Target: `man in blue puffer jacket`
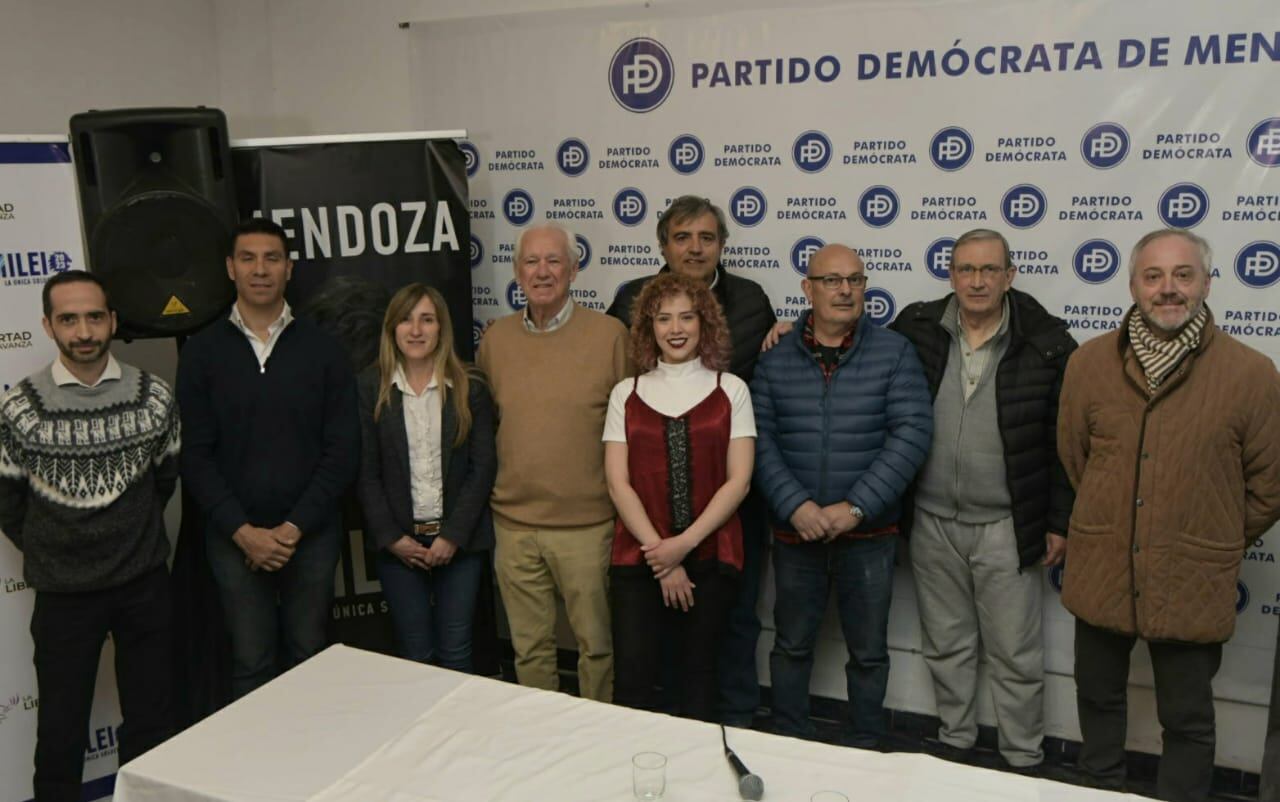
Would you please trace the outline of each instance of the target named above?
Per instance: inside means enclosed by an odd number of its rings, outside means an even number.
[[[863,313],[866,276],[862,260],[848,247],[830,244],[812,255],[802,288],[811,305],[791,332],[759,360],[751,386],[758,431],[754,481],[767,499],[773,516],[776,638],[770,658],[774,720],[779,733],[802,737],[815,736],[809,716],[809,685],[815,642],[833,584],[848,652],[849,746],[875,749],[884,733],[883,703],[889,671],[887,628],[900,499],[926,458],[932,438],[933,416],[927,380],[913,346],[900,334],[874,326]]]

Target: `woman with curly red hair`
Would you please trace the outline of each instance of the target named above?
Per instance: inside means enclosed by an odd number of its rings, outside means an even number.
[[[741,525],[735,512],[748,491],[754,458],[755,425],[748,388],[742,380],[728,372],[729,338],[726,320],[712,292],[702,283],[675,273],[663,273],[647,284],[633,306],[630,346],[641,376],[620,382],[612,391],[604,430],[606,479],[618,516],[612,553],[611,584],[615,668],[614,701],[629,706],[655,710],[663,644],[674,641],[673,653],[679,656],[680,714],[711,721],[715,715],[717,642],[727,620],[743,558]]]

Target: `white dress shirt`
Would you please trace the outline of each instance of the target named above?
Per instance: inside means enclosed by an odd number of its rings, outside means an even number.
[[[279,339],[281,333],[293,320],[290,305],[285,301],[280,317],[268,327],[268,337],[264,342],[245,322],[240,312],[237,302],[232,305],[230,316],[231,321],[247,338],[254,351],[260,366],[260,373],[265,373],[266,363]]]
[[[442,397],[435,374],[420,395],[414,392],[402,369],[398,367],[391,383],[401,391],[409,453],[410,483],[413,517],[415,521],[435,521],[443,518],[443,491],[441,430],[442,422]]]
[[[72,374],[68,368],[62,363],[61,358],[55,359],[51,367],[52,379],[57,386],[78,385],[88,388],[93,388],[106,381],[119,380],[122,375],[122,371],[114,356],[108,353],[106,366],[97,380],[92,384],[86,384]]]

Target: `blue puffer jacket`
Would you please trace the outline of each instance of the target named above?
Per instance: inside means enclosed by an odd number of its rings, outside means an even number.
[[[914,348],[907,339],[893,331],[873,326],[865,314],[858,321],[852,348],[844,354],[827,385],[821,367],[802,341],[808,311],[776,347],[761,356],[750,386],[758,430],[754,482],[767,498],[778,526],[791,530],[790,517],[803,502],[811,499],[821,506],[843,501],[861,507],[866,516],[859,529],[876,529],[896,524],[900,515],[900,499],[926,459],[933,432],[933,413],[927,380]]]

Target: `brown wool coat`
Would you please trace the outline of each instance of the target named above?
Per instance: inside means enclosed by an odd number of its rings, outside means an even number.
[[[1280,376],[1271,360],[1208,323],[1200,345],[1152,395],[1128,341],[1127,318],[1119,330],[1086,343],[1069,360],[1061,396],[1058,442],[1060,457],[1077,494],[1071,517],[1062,601],[1073,614],[1095,626],[1145,639],[1206,643],[1225,642],[1234,632],[1237,573],[1246,547],[1280,518]]]

